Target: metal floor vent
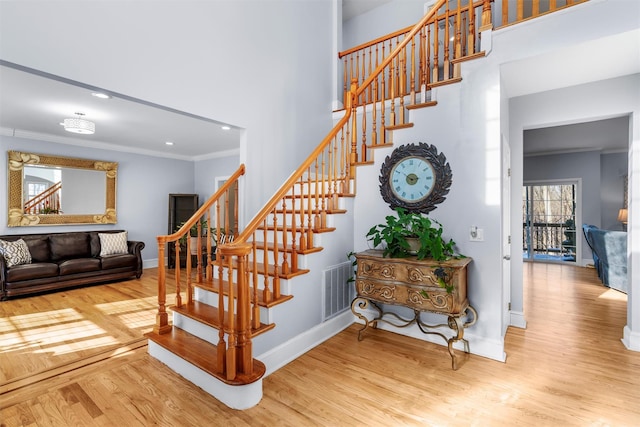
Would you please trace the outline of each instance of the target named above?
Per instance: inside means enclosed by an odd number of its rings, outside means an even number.
[[[354,275],[352,264],[350,261],[342,263],[323,270],[323,322],[350,308],[350,305],[353,298],[353,283],[348,283],[347,280]]]

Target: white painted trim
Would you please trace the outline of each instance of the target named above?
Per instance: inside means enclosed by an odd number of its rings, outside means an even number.
[[[470,330],[465,330],[464,337],[469,343],[469,349],[471,354],[477,355],[501,362],[505,362],[506,358],[503,341],[493,340],[473,334]],[[377,328],[383,330],[414,338],[436,344],[446,346],[447,344],[442,338],[436,335],[422,333],[419,328],[402,328],[391,325],[385,322],[378,322]],[[369,310],[362,310],[363,314],[368,318],[372,318],[379,313]],[[459,341],[452,346],[459,351],[463,351],[463,343]],[[451,335],[451,329],[445,327],[440,329],[446,336],[447,332]],[[359,319],[356,323],[364,324]]]
[[[158,259],[156,258],[152,258],[154,259],[143,259],[143,270],[149,268],[157,268],[158,266]],[[166,261],[165,260],[165,265],[167,265]]]
[[[238,386],[233,385],[229,385],[212,376],[150,340],[149,339],[148,350],[149,355],[155,358],[186,379],[202,389],[230,408],[241,410],[248,409],[258,404],[262,397],[262,378],[250,384]]]
[[[628,325],[626,325],[623,330],[623,337],[621,340],[624,346],[629,350],[636,351],[640,351],[640,333],[632,331]]]
[[[354,323],[355,317],[350,310],[345,312],[303,333],[296,336],[290,340],[262,354],[253,357],[265,363],[267,370],[265,377],[269,375],[318,345],[329,339]]]
[[[527,324],[524,313],[523,312],[515,311],[511,311],[510,314],[510,322],[509,326],[518,327],[516,328],[526,329],[527,325]]]

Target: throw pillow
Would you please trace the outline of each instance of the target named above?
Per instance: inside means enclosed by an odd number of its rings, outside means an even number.
[[[32,260],[27,244],[22,238],[15,241],[8,241],[0,240],[0,254],[4,257],[7,267],[25,264],[30,264]]]
[[[98,234],[100,241],[101,248],[100,255],[101,256],[116,254],[123,254],[128,253],[127,231],[119,233],[100,233]]]

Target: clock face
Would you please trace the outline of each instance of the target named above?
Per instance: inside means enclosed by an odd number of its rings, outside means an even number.
[[[438,153],[435,146],[423,143],[405,145],[398,147],[385,160],[381,168],[380,178],[380,190],[383,198],[390,206],[392,210],[400,206],[410,212],[427,213],[436,208],[436,205],[443,202],[452,182],[452,176],[450,167],[443,153]]]
[[[431,164],[422,158],[416,156],[412,156],[404,159],[393,166],[390,178],[390,185],[393,192],[399,199],[411,202],[419,201],[429,196],[433,189],[435,174],[434,170]]]

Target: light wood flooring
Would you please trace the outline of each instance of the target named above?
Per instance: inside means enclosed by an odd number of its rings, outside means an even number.
[[[137,339],[152,326],[155,306],[155,270],[146,270],[143,279],[9,301],[0,304],[0,425],[4,426],[455,426],[640,426],[640,353],[625,350],[620,340],[626,320],[626,295],[600,286],[593,270],[570,266],[525,263],[525,307],[528,329],[509,328],[506,339],[507,362],[502,363],[473,355],[466,356],[459,370],[452,371],[446,347],[380,330],[368,330],[363,341],[358,342],[356,324],[264,379],[264,397],[257,406],[245,411],[231,410],[148,355]]]

